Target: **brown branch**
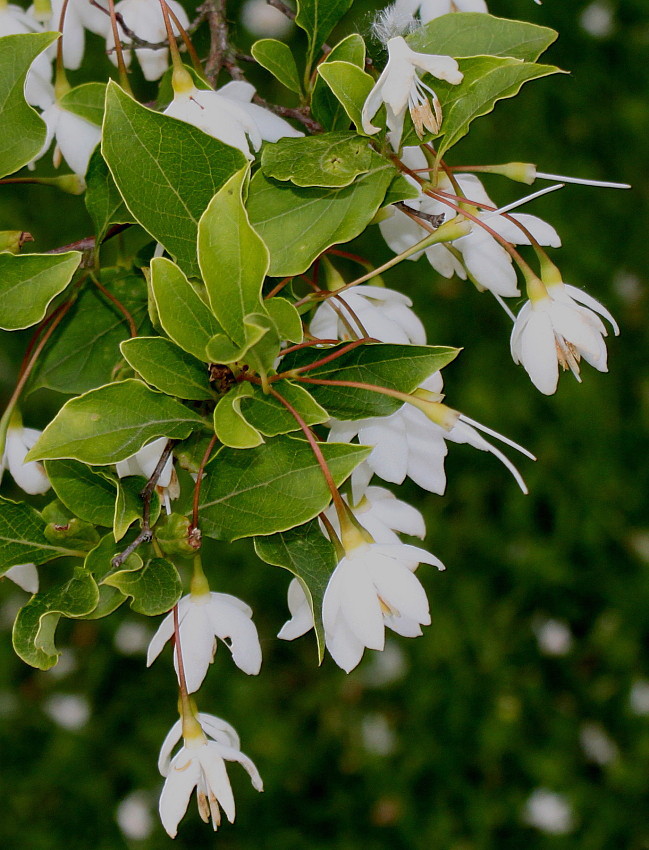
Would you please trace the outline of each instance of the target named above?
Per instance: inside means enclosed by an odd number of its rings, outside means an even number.
[[[270,6],[275,8],[287,17],[291,21],[295,19],[296,15],[295,11],[288,6],[281,0],[266,0],[266,3]]]
[[[300,122],[313,134],[322,133],[323,128],[316,120],[312,118],[308,107],[287,107],[269,103],[259,95],[255,94],[252,99],[256,104],[284,118],[292,118]]]
[[[96,237],[92,236],[52,249],[43,253],[50,254],[59,254],[75,250],[83,252],[87,252],[94,251],[96,244]],[[133,225],[129,223],[113,225],[107,232],[102,241],[102,244]]]
[[[153,472],[140,494],[143,501],[142,530],[126,549],[112,559],[112,566],[117,570],[124,562],[141,544],[151,542],[153,535],[150,526],[150,520],[151,500],[153,492],[176,442],[177,441],[169,439]]]
[[[398,202],[394,204],[394,206],[409,216],[414,216],[428,222],[435,229],[439,228],[445,221],[445,214],[429,214],[413,209],[402,202]]]

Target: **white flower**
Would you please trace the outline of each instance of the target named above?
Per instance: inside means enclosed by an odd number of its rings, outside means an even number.
[[[65,67],[72,70],[78,69],[82,62],[85,46],[85,28],[105,38],[110,30],[110,17],[90,4],[89,0],[69,0],[65,15],[62,39],[63,62]],[[62,8],[64,0],[51,0],[51,14],[41,20],[46,29],[55,31],[59,29]],[[31,6],[27,13],[34,18],[38,19],[35,7]],[[54,55],[57,50],[54,45]]]
[[[430,624],[429,609],[425,591],[413,573],[419,563],[428,563],[444,570],[443,564],[433,555],[420,548],[400,543],[395,544],[363,543],[346,552],[332,574],[323,597],[323,617],[326,645],[336,664],[347,672],[353,669],[361,660],[365,647],[377,650],[384,649],[385,626],[405,637],[415,637],[421,634],[420,626]]]
[[[574,819],[571,807],[565,797],[544,788],[538,788],[531,794],[526,803],[523,815],[523,820],[530,825],[546,833],[559,835],[571,832],[574,828]]]
[[[455,59],[451,57],[416,52],[411,49],[402,36],[396,36],[387,41],[388,61],[384,70],[365,101],[362,112],[363,130],[370,135],[379,132],[380,128],[370,123],[383,102],[386,106],[388,127],[391,132],[390,140],[395,150],[399,149],[406,109],[409,109],[417,133],[421,139],[426,129],[435,134],[439,131],[442,119],[441,107],[434,91],[419,78],[418,69],[455,85],[462,81],[463,76]],[[428,96],[432,96],[432,109]]]
[[[17,485],[27,493],[33,495],[45,493],[51,486],[42,464],[36,461],[24,462],[25,455],[35,444],[41,434],[39,430],[10,425],[7,432],[4,454],[0,466],[0,482],[4,471],[8,468]]]
[[[568,653],[572,647],[573,639],[571,631],[569,627],[565,622],[553,619],[549,619],[535,625],[534,629],[540,650],[546,655],[555,656],[562,656]]]
[[[178,604],[178,613],[181,649],[188,691],[192,693],[198,690],[215,655],[218,637],[226,643],[237,666],[249,675],[257,675],[261,665],[261,649],[256,628],[252,620],[252,610],[242,601],[232,595],[207,591],[207,593],[192,593],[182,598]],[[151,665],[174,634],[173,611],[163,621],[150,642],[147,655],[147,666]],[[178,673],[177,648],[174,646],[174,665]]]
[[[426,533],[424,518],[416,508],[400,500],[389,490],[376,486],[370,486],[365,491],[359,502],[353,505],[353,513],[365,529],[377,543],[396,544],[400,542],[397,532],[424,538]],[[340,524],[336,510],[332,504],[324,513],[340,536]],[[347,496],[343,496],[344,501],[349,502]]]
[[[240,751],[239,739],[235,730],[223,720],[212,715],[199,713],[197,719],[203,732],[185,738],[183,745],[172,759],[171,754],[182,735],[182,722],[177,721],[166,737],[161,749],[158,764],[161,774],[166,778],[159,804],[159,811],[163,826],[172,839],[177,833],[177,827],[186,811],[192,791],[196,788],[199,813],[204,822],[209,822],[211,816],[214,831],[221,823],[220,806],[231,823],[235,820],[235,803],[224,761],[235,761],[241,764],[250,776],[253,787],[259,791],[263,791],[263,783],[258,771],[251,759]]]
[[[430,246],[424,252],[429,262],[442,276],[449,278],[456,274],[462,279],[467,279],[467,272],[480,288],[487,289],[501,296],[508,297],[519,295],[516,272],[510,254],[490,233],[477,223],[470,221],[471,231],[448,245],[442,243]],[[530,232],[539,244],[558,248],[562,242],[555,229],[540,218],[527,214],[509,214],[508,219],[496,212],[481,211],[477,208],[471,212],[482,222],[513,245],[529,245],[530,241],[523,229],[516,226],[516,221]],[[392,207],[390,216],[378,224],[386,242],[395,253],[401,253],[425,237],[429,233],[402,211]],[[469,202],[495,207],[479,179],[473,175],[457,174],[456,178],[463,194]],[[404,202],[414,211],[436,216],[443,215],[448,222],[457,216],[452,209],[440,201],[421,193],[419,198]],[[427,167],[425,157],[419,148],[405,148],[402,157],[408,167],[414,169]],[[453,195],[458,194],[447,176],[441,176],[437,188]],[[407,259],[415,261],[422,255],[420,251]]]
[[[510,345],[513,362],[523,364],[533,383],[543,394],[550,395],[556,391],[559,373],[558,365],[571,370],[580,381],[580,361],[581,357],[600,372],[607,372],[607,352],[604,338],[608,333],[599,316],[606,318],[612,325],[615,335],[619,335],[619,328],[611,314],[591,296],[575,287],[559,283],[547,286],[526,303],[517,316],[512,332]]]
[[[417,536],[423,539],[425,535],[425,523],[422,515],[417,509],[398,499],[389,491],[384,488],[373,486],[367,488],[360,502],[353,507],[353,511],[361,524],[378,544],[400,544],[400,540],[396,532]],[[301,636],[313,627],[313,614],[306,595],[298,579],[294,578],[289,583],[287,601],[291,618],[284,625],[278,634],[279,639],[292,640]],[[340,524],[335,508],[332,506],[324,512],[336,531],[340,533]],[[346,502],[348,497],[343,496]]]
[[[41,117],[46,122],[47,136],[39,154],[34,158],[33,162],[37,161],[47,152],[53,139],[56,141],[53,158],[54,166],[58,167],[62,157],[74,172],[81,177],[85,176],[90,158],[101,137],[101,128],[82,117],[63,108],[57,102],[53,102],[43,110]]]
[[[39,584],[39,579],[37,570],[33,563],[17,565],[10,568],[4,573],[4,577],[9,579],[15,583],[20,587],[27,592],[34,594],[38,592]]]
[[[191,124],[217,139],[240,150],[250,159],[255,159],[250,150],[250,143],[255,151],[261,147],[262,141],[275,142],[284,137],[300,137],[304,134],[292,127],[288,122],[266,109],[251,102],[256,91],[252,85],[243,81],[232,81],[216,91],[198,89],[192,84],[186,88],[175,92],[173,100],[163,113]]]
[[[271,37],[280,39],[286,37],[293,28],[293,22],[278,9],[268,5],[265,0],[245,0],[241,10],[241,21],[248,31],[258,38]]]
[[[116,470],[119,478],[135,475],[143,476],[148,479],[153,475],[167,444],[167,438],[161,437],[146,445],[133,455],[116,464]],[[171,453],[165,463],[156,485],[156,490],[164,502],[167,514],[171,513],[170,500],[178,497],[179,493],[178,481],[173,464],[173,453]]]
[[[354,338],[349,329],[361,337],[368,336],[382,342],[404,344],[425,344],[426,340],[425,330],[421,321],[411,309],[412,301],[402,293],[386,288],[367,285],[359,285],[332,296],[319,306],[310,325],[312,336],[322,339],[347,339]]]
[[[159,0],[121,0],[115,6],[115,12],[121,15],[126,26],[141,39],[154,44],[167,40],[167,34]],[[169,49],[154,49],[135,46],[134,51],[138,59],[145,79],[151,81],[159,79],[165,72],[169,64]],[[166,0],[167,4],[184,29],[189,28],[189,19],[183,7],[175,0]],[[115,45],[112,27],[106,31],[106,44],[109,57],[116,66],[117,61],[114,49]],[[132,39],[118,27],[118,33],[123,44],[130,45]],[[130,50],[125,50],[124,57],[126,65],[130,65],[131,57]],[[175,35],[179,36],[179,31],[172,18],[172,28]]]
[[[430,420],[421,410],[405,403],[399,410],[388,416],[351,421],[332,421],[328,442],[349,442],[357,435],[361,444],[374,447],[368,458],[352,474],[352,489],[355,501],[360,499],[373,473],[386,481],[399,484],[408,476],[423,489],[442,495],[447,484],[443,461],[447,453],[446,441],[468,443],[478,449],[492,453],[508,468],[523,491],[527,490],[518,470],[505,455],[480,435],[481,430],[534,459],[528,451],[494,431],[461,414],[456,414],[455,422],[449,430]],[[438,395],[443,385],[440,373],[434,373],[420,388]]]

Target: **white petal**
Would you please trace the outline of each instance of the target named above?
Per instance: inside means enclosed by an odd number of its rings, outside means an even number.
[[[174,749],[182,737],[182,723],[179,718],[173,725],[166,736],[161,747],[158,760],[158,769],[162,776],[167,776],[169,771],[169,767],[171,760],[171,754]]]
[[[98,126],[75,114],[62,109],[56,132],[56,139],[64,158],[72,170],[80,176],[84,176],[87,170],[90,157],[101,137],[101,130]]]
[[[220,744],[238,749],[240,749],[240,740],[236,731],[233,726],[223,719],[207,713],[199,712],[198,717],[200,723],[206,735],[210,737]]]
[[[235,818],[235,802],[224,761],[221,755],[221,747],[217,744],[209,741],[205,746],[197,749],[197,754],[205,777],[208,790],[212,792],[223,809],[231,824]]]
[[[278,634],[278,638],[286,640],[292,640],[301,636],[313,628],[313,615],[305,593],[298,579],[294,578],[290,582],[288,590],[288,605],[291,615],[291,619],[286,622]]]
[[[610,322],[614,330],[615,336],[619,335],[619,327],[613,316],[603,305],[590,295],[584,291],[578,288],[568,284],[564,284],[564,288],[573,299],[579,302],[605,318]],[[553,292],[553,287],[549,287],[549,291]]]
[[[151,665],[158,656],[166,644],[171,638],[174,632],[174,628],[173,613],[169,613],[164,619],[153,636],[149,644],[147,652],[147,667]]]
[[[263,791],[263,781],[253,761],[246,755],[236,748],[221,746],[220,753],[225,760],[238,762],[245,769],[249,776],[253,787],[258,791]]]
[[[192,759],[187,750],[184,746],[171,763],[170,770],[165,782],[159,803],[159,812],[163,827],[172,838],[176,836],[178,824],[186,812],[190,796],[200,777],[201,767],[197,759]]]
[[[212,593],[210,602],[207,608],[208,615],[214,634],[225,642],[231,651],[234,662],[242,670],[250,675],[258,674],[261,666],[262,654],[256,627],[248,615],[244,613],[237,607],[219,598],[219,594]]]
[[[344,571],[344,590],[341,600],[341,611],[350,629],[367,647],[375,649],[384,649],[384,626],[379,602],[367,568],[366,560],[371,554],[370,547],[363,547],[363,551],[356,550],[341,561],[335,571]]]
[[[193,693],[199,689],[213,660],[216,649],[216,639],[213,632],[207,608],[207,603],[199,603],[193,602],[187,613],[180,625],[180,643],[188,692]],[[178,647],[174,646],[174,665],[178,674]]]
[[[348,673],[357,666],[362,658],[365,646],[350,629],[342,616],[334,625],[333,631],[325,632],[326,645],[329,652],[336,664]]]
[[[547,313],[536,310],[532,307],[532,312],[518,339],[518,362],[522,363],[534,385],[544,394],[551,395],[556,391],[558,380],[558,365],[555,338],[551,320]]]
[[[9,579],[15,583],[24,590],[29,593],[34,594],[38,592],[39,584],[39,579],[35,564],[29,563],[14,566],[10,568],[4,573],[4,577]]]

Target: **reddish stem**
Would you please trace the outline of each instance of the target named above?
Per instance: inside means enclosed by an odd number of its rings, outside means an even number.
[[[190,531],[198,527],[199,513],[199,506],[200,494],[204,469],[208,461],[217,440],[216,433],[211,439],[201,461],[194,489],[193,500],[192,525]]]
[[[93,282],[106,298],[108,298],[124,316],[129,327],[130,336],[133,338],[138,336],[137,326],[131,314],[125,306],[93,275],[91,275]]]

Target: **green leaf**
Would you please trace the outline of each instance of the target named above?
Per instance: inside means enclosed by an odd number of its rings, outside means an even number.
[[[284,86],[298,94],[302,93],[302,88],[297,67],[291,50],[285,43],[269,38],[265,38],[254,43],[251,48],[251,53],[258,63],[276,77]]]
[[[397,174],[391,182],[383,202],[382,207],[387,207],[399,201],[410,199],[414,199],[420,197],[420,191],[407,180],[403,174]]]
[[[184,122],[150,110],[136,102],[111,81],[108,86],[102,140],[102,152],[125,203],[137,221],[174,256],[188,274],[197,274],[196,239],[199,219],[213,196],[233,173],[245,166],[246,158],[242,153]]]
[[[94,525],[79,518],[73,517],[64,522],[48,523],[44,531],[45,537],[50,543],[66,546],[71,549],[82,551],[88,551],[94,547],[99,539],[99,535]]]
[[[115,367],[122,361],[119,343],[129,336],[129,328],[121,311],[92,283],[88,282],[73,306],[56,329],[38,363],[30,383],[30,391],[44,387],[68,394],[82,393],[106,383],[113,377]],[[101,280],[104,286],[128,310],[140,332],[150,332],[147,316],[147,297],[146,284],[142,277],[126,273],[122,269],[116,272],[104,269]]]
[[[153,258],[151,265],[151,287],[155,299],[159,321],[163,329],[180,347],[200,360],[206,360],[206,347],[211,338],[223,333],[223,330],[210,310],[194,289],[182,271],[173,263],[165,258]]]
[[[100,127],[103,121],[106,90],[106,84],[101,82],[89,82],[75,87],[62,96],[59,103],[62,108],[79,116]]]
[[[358,175],[368,172],[372,164],[372,151],[367,140],[347,132],[334,132],[303,138],[285,138],[272,145],[265,145],[262,152],[261,167],[266,176],[282,181],[289,181],[298,186],[344,187],[351,184]]]
[[[379,343],[360,346],[323,366],[301,373],[304,378],[359,382],[371,384],[410,394],[428,377],[451,362],[458,355],[459,349],[446,347],[388,344]],[[377,392],[342,386],[304,384],[313,396],[328,412],[331,417],[346,420],[388,415],[394,412],[402,406],[402,402]],[[306,354],[303,350],[286,355],[281,368],[288,370],[305,365],[313,358],[313,352]],[[333,353],[338,347],[326,350]]]
[[[456,86],[426,77],[438,95],[443,111],[443,121],[441,129],[441,140],[436,144],[437,155],[440,159],[450,148],[466,135],[473,120],[492,111],[497,101],[515,96],[525,82],[553,74],[562,72],[556,67],[523,62],[516,59],[482,56],[459,60],[459,64],[465,78]],[[401,141],[405,145],[414,142],[414,129]]]
[[[14,649],[21,659],[31,666],[44,670],[49,669],[56,664],[59,654],[54,642],[55,631],[61,616],[72,618],[82,617],[92,612],[97,606],[99,599],[99,591],[96,583],[91,574],[81,567],[77,567],[72,579],[43,593],[37,593],[18,613],[13,629],[13,641]]]
[[[558,34],[554,30],[526,22],[499,18],[481,13],[452,13],[434,19],[405,38],[413,51],[454,56],[455,58],[485,55],[511,57],[533,62],[556,40]]]
[[[171,341],[161,337],[138,337],[123,341],[120,347],[123,355],[132,368],[148,383],[165,393],[182,399],[195,400],[213,399],[214,395],[208,384],[208,373],[205,363],[198,360]]]
[[[337,560],[333,544],[323,536],[316,519],[307,524],[290,530],[265,537],[255,538],[254,544],[257,555],[267,563],[287,569],[298,579],[304,591],[314,616],[319,662],[323,661],[325,649],[325,638],[322,620],[322,601],[331,574],[336,566]]]
[[[28,455],[29,460],[72,458],[91,464],[106,465],[128,458],[155,438],[183,439],[205,423],[199,415],[172,398],[151,390],[140,381],[130,379],[98,388],[67,402],[48,426]]]
[[[113,518],[116,493],[116,483],[104,474],[96,472],[85,464],[74,460],[56,460],[46,461],[45,468],[51,484],[60,501],[76,516],[88,522],[110,528],[113,524]]]
[[[269,317],[262,316],[263,322],[258,321],[260,314],[252,314],[244,318],[243,325],[244,342],[240,345],[233,343],[228,335],[221,333],[210,339],[206,348],[207,357],[210,362],[216,364],[229,364],[237,362],[244,363],[249,350],[261,340],[270,330],[271,323]]]
[[[264,312],[261,300],[261,289],[269,264],[269,254],[264,242],[251,226],[243,199],[249,171],[248,166],[232,176],[211,201],[200,220],[198,228],[198,259],[212,310],[224,331],[236,345],[242,345],[246,340],[243,325],[245,317],[251,314]]]
[[[85,569],[91,573],[99,586],[99,599],[96,607],[82,618],[93,620],[102,618],[111,614],[128,598],[116,588],[100,584],[102,579],[114,570],[111,560],[125,547],[116,543],[111,532],[103,537],[95,547],[88,554],[84,563]],[[143,563],[141,557],[136,553],[131,553],[123,564],[128,569],[140,569]]]
[[[6,252],[0,253],[0,328],[7,330],[16,330],[29,327],[40,321],[45,315],[50,302],[67,287],[80,263],[82,254],[76,250],[60,254],[35,254],[15,255]]]
[[[375,215],[395,174],[395,168],[379,155],[373,155],[371,170],[349,186],[337,189],[327,188],[302,188],[276,182],[259,172],[251,180],[248,201],[248,209],[252,225],[269,248],[271,259],[269,275],[276,277],[292,276],[303,273],[320,254],[332,245],[349,241],[360,234]]]
[[[311,108],[314,118],[327,130],[345,130],[349,128],[350,120],[348,115],[323,78],[318,75],[314,85],[311,102]],[[364,70],[366,54],[365,44],[361,36],[355,33],[348,36],[337,44],[327,56],[322,64],[338,61],[348,62]]]
[[[307,34],[308,39],[307,62],[307,69],[310,69],[315,57],[333,28],[341,18],[348,10],[352,4],[353,0],[298,0],[295,21]]]
[[[93,221],[98,242],[100,242],[111,224],[132,223],[134,218],[125,205],[106,164],[98,146],[91,156],[85,180],[86,184],[85,205]]]
[[[242,413],[240,407],[242,400],[248,396],[253,395],[254,389],[248,382],[238,385],[221,398],[214,411],[214,429],[218,438],[224,445],[237,449],[248,449],[261,445],[264,441],[259,431],[248,423]]]
[[[341,61],[333,61],[318,65],[318,73],[324,80],[340,103],[360,134],[366,135],[362,125],[362,108],[374,84],[373,78],[363,70],[352,63]]]
[[[23,503],[17,503],[0,498],[0,576],[13,566],[28,563],[41,564],[59,557],[70,556],[84,556],[82,552],[60,544],[53,544],[44,536],[45,523],[39,514],[31,507]]]
[[[32,160],[41,150],[46,138],[46,126],[35,110],[25,102],[24,91],[25,79],[28,71],[35,58],[59,37],[59,33],[29,33],[27,34],[9,35],[0,39],[0,177],[14,173]]]
[[[115,541],[121,541],[133,523],[142,519],[143,503],[141,493],[147,483],[147,479],[143,476],[129,476],[118,480],[117,487],[117,495],[114,505],[113,534]],[[161,507],[159,494],[154,490],[151,495],[149,521],[153,526],[159,518]]]
[[[299,313],[293,304],[284,298],[280,297],[274,297],[265,301],[264,305],[276,328],[278,336],[280,340],[287,340],[296,343],[302,342],[304,333],[301,317]]]
[[[200,517],[203,533],[208,536],[229,541],[249,536],[273,534],[302,524],[313,518],[329,504],[331,496],[320,468],[308,443],[301,440],[278,436],[261,446],[244,451],[223,447],[208,466],[201,493]],[[341,484],[359,463],[367,457],[371,449],[348,444],[322,443],[320,447],[337,485]]]
[[[242,415],[251,425],[266,436],[272,437],[281,434],[285,434],[299,430],[300,426],[284,405],[271,395],[266,395],[260,387],[253,387],[253,391],[242,403]],[[308,425],[320,424],[328,421],[330,415],[313,397],[304,387],[284,380],[273,383],[273,387],[298,413]]]
[[[136,571],[124,570],[111,574],[102,583],[116,588],[126,595],[132,597],[130,605],[135,612],[150,616],[155,616],[169,611],[182,596],[182,584],[177,571],[173,564],[164,558],[153,558],[147,562],[143,568]]]

